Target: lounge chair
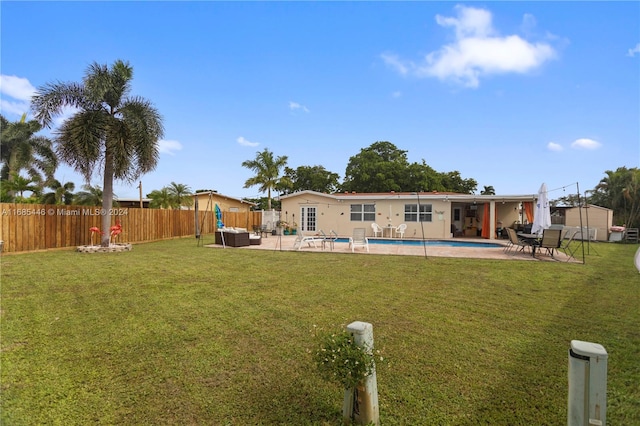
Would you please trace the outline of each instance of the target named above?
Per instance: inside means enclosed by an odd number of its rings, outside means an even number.
[[[400,235],[401,240],[404,236],[407,226],[406,224],[401,224],[396,228],[395,233],[396,236]]]
[[[317,248],[317,243],[322,243],[325,237],[321,235],[313,235],[305,234],[305,232],[300,230],[297,234],[294,244],[293,249],[300,250],[305,243],[310,247],[312,246]]]
[[[354,252],[355,247],[365,247],[368,253],[369,251],[368,239],[366,236],[366,228],[355,228],[353,231],[353,236],[349,238],[349,246],[352,252]]]
[[[378,233],[380,237],[383,237],[383,228],[376,223],[375,222],[371,224],[372,230],[373,228],[374,237],[378,237]]]

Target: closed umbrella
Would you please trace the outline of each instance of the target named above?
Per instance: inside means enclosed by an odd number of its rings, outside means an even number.
[[[216,223],[216,227],[219,228],[224,228],[224,224],[222,221],[222,213],[218,205],[216,203],[215,207]]]
[[[531,231],[532,234],[541,234],[544,229],[548,229],[551,225],[551,219],[549,201],[548,203],[547,187],[544,182],[539,189],[537,202],[534,211],[534,219]]]

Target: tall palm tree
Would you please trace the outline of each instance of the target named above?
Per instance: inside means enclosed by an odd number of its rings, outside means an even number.
[[[167,188],[170,194],[176,199],[177,207],[178,209],[181,206],[189,206],[193,205],[193,200],[192,196],[193,194],[189,186],[172,182]]]
[[[87,184],[82,187],[85,191],[80,191],[74,194],[73,201],[74,204],[80,205],[99,206],[103,204],[103,192],[100,186],[94,186]],[[116,198],[115,193],[113,198]]]
[[[42,200],[43,204],[71,205],[74,195],[72,192],[75,188],[75,184],[72,182],[68,182],[64,184],[60,184],[62,183],[54,178],[46,183],[45,187],[54,190],[50,192],[43,195]]]
[[[245,182],[244,188],[258,185],[260,192],[267,192],[268,205],[268,209],[271,210],[271,191],[279,188],[281,178],[280,173],[282,169],[287,165],[288,156],[282,156],[275,158],[272,152],[265,148],[262,152],[258,152],[254,160],[243,161],[242,166],[254,171],[256,175]]]
[[[57,166],[57,158],[53,150],[51,140],[45,137],[34,135],[43,128],[36,120],[26,121],[26,112],[18,122],[10,122],[0,115],[1,134],[0,139],[0,160],[2,164],[0,171],[0,179],[11,181],[15,176],[19,176],[20,171],[24,170],[31,179],[36,182],[52,179]]]
[[[100,167],[103,173],[103,209],[108,213],[102,216],[102,229],[109,229],[111,222],[110,212],[113,204],[113,183],[115,179],[133,182],[143,174],[155,169],[159,156],[158,141],[163,135],[162,117],[150,102],[140,97],[129,97],[134,69],[126,62],[118,60],[110,68],[95,62],[88,67],[82,83],[49,83],[38,89],[32,100],[32,108],[38,121],[48,127],[52,125],[53,116],[59,115],[64,107],[73,107],[80,110],[63,123],[56,133],[57,152],[60,158],[82,174],[88,183],[96,168]],[[109,246],[109,236],[105,234],[101,242],[102,246]]]

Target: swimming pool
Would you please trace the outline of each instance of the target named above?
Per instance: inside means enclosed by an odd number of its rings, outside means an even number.
[[[412,246],[423,246],[423,244],[427,246],[456,247],[485,248],[503,248],[504,246],[498,243],[461,241],[449,240],[424,240],[424,244],[422,240],[381,239],[368,238],[369,244],[397,245]],[[334,241],[341,243],[349,243],[349,238],[339,238]]]

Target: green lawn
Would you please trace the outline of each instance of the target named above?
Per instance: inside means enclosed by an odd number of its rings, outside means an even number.
[[[190,238],[134,246],[132,253],[85,255],[71,251],[54,251],[1,257],[1,392],[1,423],[6,425],[167,424],[250,425],[337,425],[341,422],[342,389],[319,379],[310,352],[316,344],[314,329],[330,329],[358,320],[373,323],[376,346],[388,360],[377,369],[381,424],[387,425],[566,425],[568,348],[572,338],[600,343],[608,350],[608,425],[640,425],[640,275],[632,264],[636,245],[597,244],[598,254],[586,257],[586,265],[555,262],[508,261],[351,254],[203,248]]]

